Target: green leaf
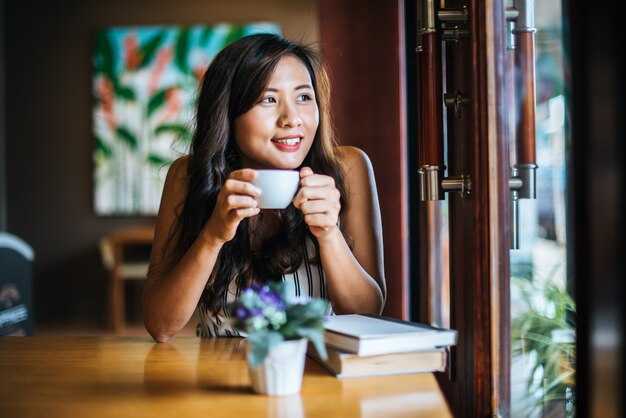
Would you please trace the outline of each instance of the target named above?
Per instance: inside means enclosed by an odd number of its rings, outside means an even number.
[[[159,167],[161,167],[171,163],[171,161],[160,156],[156,154],[150,153],[147,158],[147,162],[151,165]]]
[[[568,380],[574,376],[575,371],[563,367],[564,358],[575,364],[575,344],[565,342],[557,343],[552,340],[552,331],[559,329],[574,332],[574,327],[569,315],[575,311],[575,304],[564,286],[558,285],[550,280],[534,280],[535,274],[529,278],[514,277],[510,283],[517,288],[521,297],[522,305],[520,311],[511,321],[511,333],[514,355],[527,357],[530,353],[534,354],[534,361],[528,365],[530,369],[529,377],[526,383],[526,395],[532,404],[540,408],[547,399],[561,399],[565,393]]]
[[[239,26],[232,26],[229,31],[229,32],[226,37],[223,45],[224,47],[228,45],[236,40],[240,39],[243,35],[243,27]]]
[[[147,107],[147,112],[148,118],[158,109],[165,103],[167,95],[168,88],[160,90],[156,93],[149,99]]]
[[[182,134],[188,130],[185,125],[179,124],[162,124],[164,125],[159,125],[155,130],[155,134],[157,135],[167,133],[172,133],[178,135]]]
[[[105,143],[103,139],[97,136],[95,136],[95,151],[100,154],[107,159],[111,157],[112,153],[112,151],[110,147]]]
[[[115,95],[121,99],[128,101],[132,101],[131,102],[136,100],[136,96],[135,92],[132,88],[116,83],[115,82],[114,87]]]
[[[164,124],[158,126],[155,130],[155,135],[157,136],[163,134],[172,134],[176,137],[181,139],[185,143],[191,142],[192,134],[191,130],[187,126],[180,124]]]
[[[140,50],[141,61],[139,65],[139,68],[145,67],[152,62],[157,51],[165,39],[165,32],[160,32],[151,39],[141,45]]]
[[[326,360],[328,357],[324,340],[324,331],[322,330],[307,328],[299,328],[298,333],[301,337],[306,338],[313,343],[319,355],[322,359]]]
[[[103,102],[102,98],[95,94],[94,94],[92,98],[92,107],[96,107],[102,105],[104,101]]]
[[[248,360],[250,367],[256,368],[262,364],[271,348],[277,345],[284,340],[283,336],[280,333],[272,331],[261,331],[250,334],[247,338],[248,341],[251,346],[251,350],[248,353]]]
[[[199,37],[199,41],[200,45],[206,45],[210,39],[213,35],[215,30],[212,26],[208,28],[204,29],[201,33]]]
[[[306,302],[308,303],[291,305],[287,310],[287,315],[290,320],[315,324],[319,322],[319,326],[323,327],[323,319],[327,304],[326,300],[318,299],[312,299]]]
[[[136,136],[132,133],[126,127],[122,126],[118,126],[116,130],[117,138],[128,145],[133,151],[136,151],[138,143]]]
[[[114,48],[105,30],[101,30],[96,33],[96,47],[94,65],[97,71],[106,74],[112,81],[117,79],[115,72],[115,53]]]
[[[187,60],[189,49],[189,30],[185,28],[180,31],[176,41],[175,52],[175,58],[174,62],[181,72],[188,73],[189,69],[187,64]]]
[[[326,307],[326,301],[319,299],[313,299],[304,304],[297,304],[289,306],[286,311],[287,319],[286,323],[280,330],[283,335],[289,339],[300,337],[303,329],[310,329],[314,331],[323,331],[323,319]]]

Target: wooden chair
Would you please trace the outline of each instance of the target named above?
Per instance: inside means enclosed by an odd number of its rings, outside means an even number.
[[[148,271],[149,259],[131,260],[126,256],[126,251],[131,247],[143,246],[151,247],[154,235],[154,226],[141,226],[116,230],[100,239],[99,248],[103,264],[109,274],[107,285],[107,322],[116,334],[123,334],[125,327],[125,280],[145,280]]]

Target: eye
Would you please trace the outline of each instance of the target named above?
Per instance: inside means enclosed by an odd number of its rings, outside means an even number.
[[[266,96],[268,97],[263,97],[260,101],[260,103],[276,103],[276,99],[275,98],[271,96]]]
[[[297,100],[301,102],[304,102],[313,100],[312,96],[311,95],[307,93],[308,94],[302,94],[297,97]]]

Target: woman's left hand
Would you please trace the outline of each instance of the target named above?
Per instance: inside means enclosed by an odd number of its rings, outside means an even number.
[[[308,167],[303,167],[300,171],[300,187],[293,201],[295,207],[303,211],[305,223],[309,226],[312,234],[318,238],[323,238],[330,234],[337,227],[339,214],[341,208],[340,199],[340,193],[336,186],[333,178],[329,176],[314,173],[312,169]]]

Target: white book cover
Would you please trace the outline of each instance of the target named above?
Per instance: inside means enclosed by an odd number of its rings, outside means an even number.
[[[336,315],[328,317],[325,323],[325,342],[329,345],[350,352],[365,355],[370,355],[387,353],[429,349],[439,347],[456,345],[458,333],[454,330],[441,329],[422,324],[385,317],[353,314],[347,315]]]

